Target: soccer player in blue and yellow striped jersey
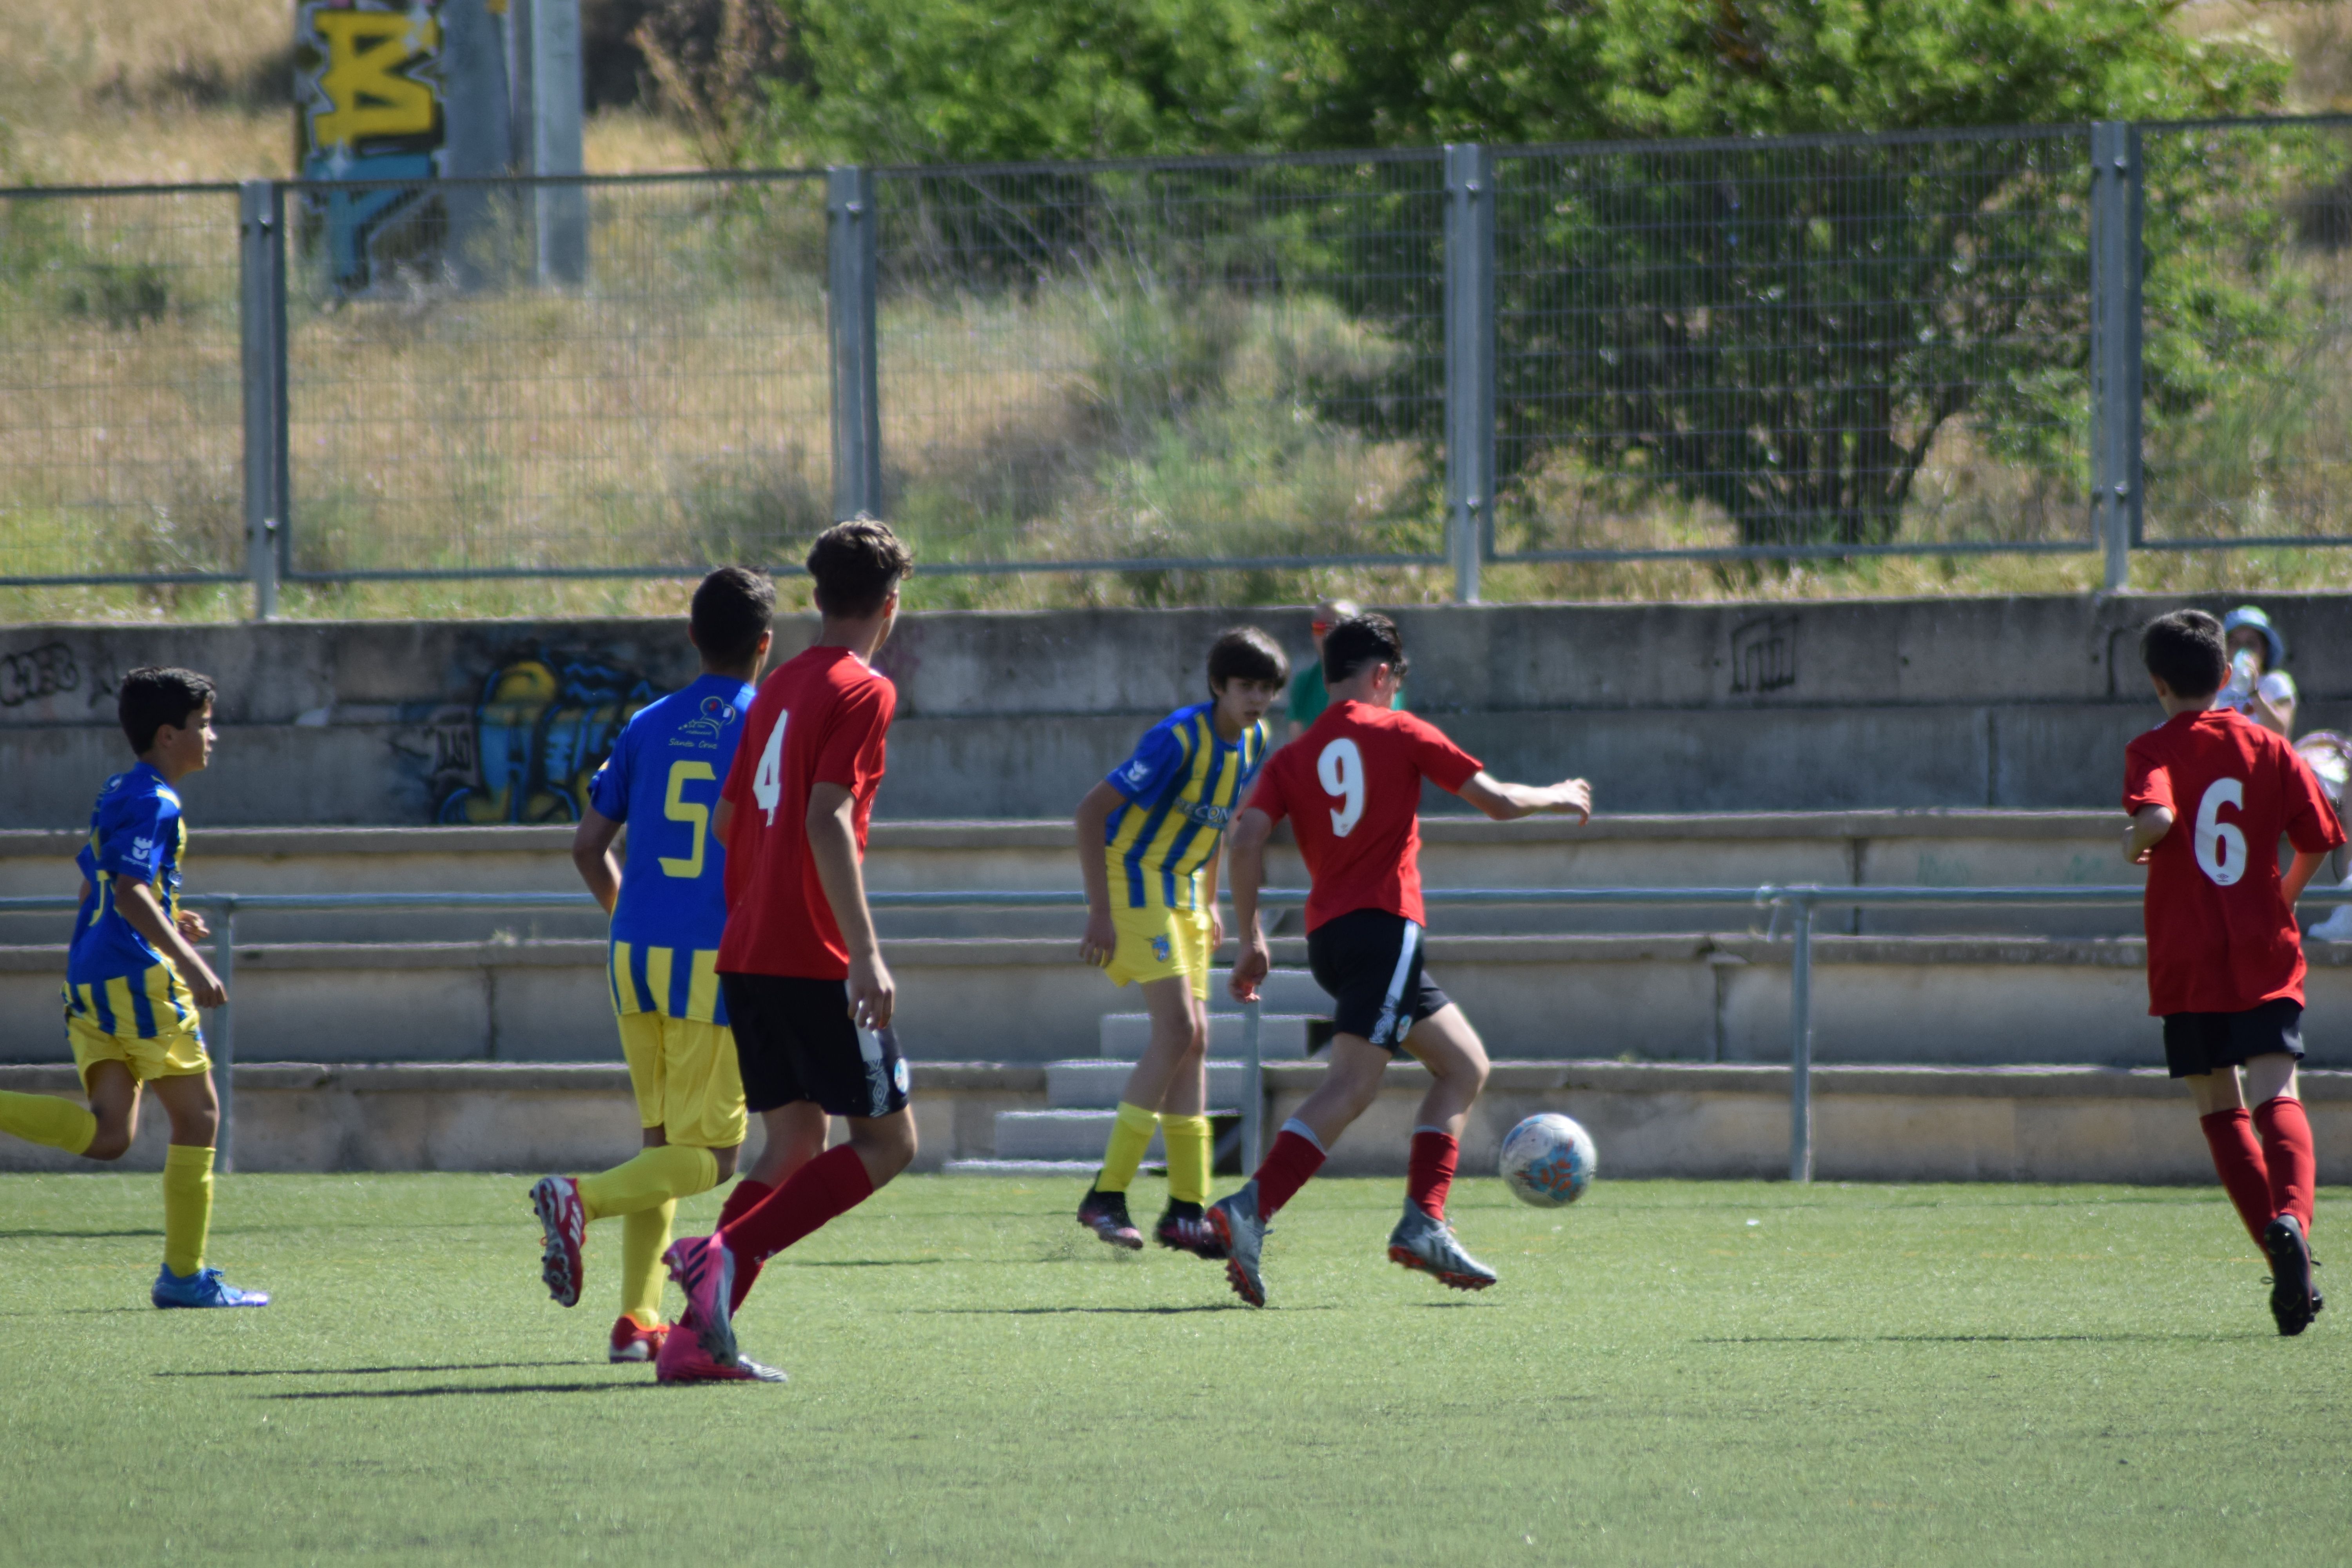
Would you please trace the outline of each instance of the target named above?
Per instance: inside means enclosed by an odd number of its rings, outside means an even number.
[[[765,576],[730,566],[710,574],[693,595],[688,631],[703,662],[698,679],[633,715],[590,784],[590,805],[575,835],[572,858],[590,890],[610,913],[608,984],[643,1129],[643,1152],[616,1168],[579,1179],[551,1174],[534,1185],[531,1198],[545,1232],[541,1273],[553,1299],[568,1308],[579,1300],[585,1226],[593,1219],[623,1215],[622,1311],[610,1334],[610,1360],[652,1361],[663,1340],[660,1262],[678,1199],[702,1193],[732,1174],[747,1128],[746,1094],[714,964],[726,918],[724,847],[711,829],[711,813],[732,763],[757,679],[771,647],[774,586]],[[615,866],[610,846],[626,826],[626,864]]]
[[[1170,1199],[1154,1234],[1163,1246],[1198,1252],[1208,1241],[1201,1220],[1211,1172],[1211,1131],[1206,1112],[1207,976],[1223,933],[1215,909],[1217,856],[1227,824],[1238,814],[1271,744],[1264,718],[1289,677],[1286,658],[1265,632],[1246,627],[1226,631],[1213,645],[1207,665],[1212,700],[1177,710],[1146,733],[1131,756],[1082,800],[1075,821],[1089,911],[1081,957],[1105,970],[1118,985],[1139,982],[1151,1021],[1150,1043],[1126,1084],[1099,1173],[1080,1205],[1078,1219],[1110,1244],[1139,1249],[1143,1238],[1127,1213],[1125,1195],[1156,1128],[1167,1142]]]
[[[172,1124],[163,1173],[164,1243],[163,1267],[151,1294],[158,1308],[258,1307],[269,1297],[232,1288],[204,1264],[211,1209],[218,1101],[196,1012],[226,1004],[226,991],[191,942],[208,933],[200,917],[177,906],[186,834],[177,783],[207,764],[213,744],[213,683],[196,671],[143,667],[122,677],[117,711],[138,765],[108,780],[93,808],[89,842],[77,857],[84,883],[68,963],[65,1010],[69,1047],[89,1101],[89,1109],[49,1096],[0,1091],[0,1131],[95,1160],[119,1159],[134,1138],[142,1088],[152,1085]]]

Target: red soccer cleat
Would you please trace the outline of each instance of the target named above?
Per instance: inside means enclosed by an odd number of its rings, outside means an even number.
[[[712,1359],[703,1349],[699,1339],[688,1322],[680,1321],[679,1331],[667,1333],[656,1359],[656,1382],[667,1384],[725,1382],[787,1383],[786,1373],[739,1355],[732,1364],[723,1364]]]
[[[664,1325],[644,1326],[626,1314],[618,1318],[611,1331],[608,1348],[608,1360],[614,1363],[647,1363],[656,1359],[670,1333],[670,1327]]]
[[[576,1305],[580,1298],[583,1269],[582,1255],[586,1218],[574,1179],[566,1176],[551,1175],[541,1178],[530,1190],[531,1203],[543,1228],[542,1278],[551,1297],[559,1305],[568,1308]]]

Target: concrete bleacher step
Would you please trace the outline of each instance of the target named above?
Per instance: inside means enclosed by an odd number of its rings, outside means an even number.
[[[1258,1045],[1261,1060],[1302,1059],[1310,1054],[1310,1026],[1323,1021],[1322,1015],[1262,1014]],[[1144,1014],[1108,1014],[1101,1019],[1100,1046],[1102,1058],[1121,1068],[1140,1058],[1150,1039],[1150,1018]],[[1213,1058],[1238,1058],[1244,1050],[1244,1016],[1238,1014],[1213,1014],[1210,1018],[1209,1048]]]
[[[1061,1108],[1040,1110],[1000,1111],[995,1118],[995,1154],[998,1159],[1078,1161],[1091,1166],[1098,1162],[1116,1121],[1116,1110]],[[1146,1164],[1164,1163],[1166,1156],[1162,1136],[1156,1131],[1144,1156]],[[1212,1118],[1235,1116],[1234,1110],[1212,1106]]]
[[[1131,1067],[1126,1061],[1080,1058],[1045,1063],[1048,1105],[1056,1110],[1115,1110]],[[1245,1068],[1242,1062],[1212,1059],[1208,1065],[1210,1104],[1217,1106],[1238,1106],[1245,1091]]]

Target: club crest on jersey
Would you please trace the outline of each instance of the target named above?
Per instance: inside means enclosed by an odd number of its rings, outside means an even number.
[[[1147,763],[1138,760],[1131,763],[1124,771],[1124,776],[1130,784],[1140,785],[1149,779],[1151,770]]]
[[[726,726],[735,721],[739,710],[724,699],[713,694],[702,699],[698,715],[680,726],[680,733],[700,735],[715,741],[721,736]]]
[[[1171,962],[1172,952],[1171,939],[1165,934],[1154,935],[1151,941],[1151,948],[1156,960],[1163,963]]]

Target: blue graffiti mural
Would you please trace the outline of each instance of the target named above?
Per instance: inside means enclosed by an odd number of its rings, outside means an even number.
[[[629,717],[664,693],[641,675],[582,658],[563,658],[543,652],[503,664],[486,678],[467,722],[440,725],[430,784],[436,822],[446,825],[576,823],[586,810],[588,784]]]

